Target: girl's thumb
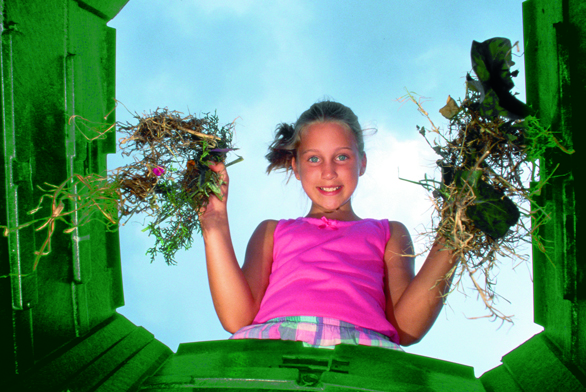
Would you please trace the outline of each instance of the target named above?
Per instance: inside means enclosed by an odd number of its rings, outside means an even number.
[[[221,162],[217,162],[211,161],[209,164],[210,169],[212,169],[214,171],[220,171],[221,169]]]

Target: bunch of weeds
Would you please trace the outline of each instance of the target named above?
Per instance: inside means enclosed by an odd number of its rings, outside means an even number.
[[[509,92],[513,85],[511,78],[517,72],[510,72],[512,47],[508,39],[495,38],[482,43],[472,42],[472,64],[479,79],[474,79],[468,73],[465,99],[458,103],[450,97],[440,113],[450,121],[447,130],[440,130],[429,117],[416,93],[408,92],[400,100],[416,103],[419,112],[429,120],[431,127],[417,127],[419,132],[439,157],[436,164],[442,180],[426,178],[420,181],[409,181],[422,186],[430,192],[433,204],[432,227],[423,234],[429,249],[437,237],[444,237],[446,249],[451,250],[460,263],[454,266],[442,279],[451,280],[457,274],[456,280],[447,296],[458,287],[464,275],[468,275],[490,313],[487,317],[512,322],[511,318],[494,307],[496,295],[494,288],[496,281],[492,271],[501,256],[528,262],[528,255],[516,253],[522,243],[534,244],[545,253],[546,248],[536,234],[538,227],[550,220],[550,214],[533,200],[549,178],[539,179],[538,162],[546,148],[557,147],[570,154],[574,152],[563,147],[549,130],[543,128],[527,106],[514,98]],[[478,273],[484,276],[483,283],[474,276]],[[438,136],[431,143],[428,138],[429,134]]]
[[[57,220],[67,225],[63,232],[69,234],[93,220],[98,220],[106,225],[107,230],[113,231],[128,221],[134,214],[145,213],[150,221],[144,230],[156,238],[155,245],[147,251],[153,261],[158,253],[162,253],[167,264],[176,264],[174,257],[177,250],[191,248],[193,232],[201,232],[198,212],[206,208],[210,195],[214,194],[221,198],[219,175],[209,168],[210,162],[224,162],[228,152],[236,150],[232,145],[234,123],[223,126],[218,125],[218,115],[207,113],[200,118],[165,109],[158,109],[142,116],[135,114],[136,123],[95,124],[78,116],[72,116],[69,121],[89,142],[106,138],[107,132],[114,132],[116,128],[126,136],[118,141],[123,156],[132,156],[135,162],[110,171],[104,176],[93,173],[85,176],[76,173],[57,186],[45,183],[47,189],[36,186],[43,192],[37,207],[27,213],[33,216],[46,208],[42,206],[49,198],[51,213],[46,217],[34,219],[16,227],[2,226],[4,236],[40,222],[35,231],[47,230],[47,235],[39,250],[35,251],[32,272],[36,271],[40,258],[51,253],[51,243]],[[242,161],[241,157],[226,166]]]
[[[193,231],[201,232],[198,212],[206,208],[209,198],[213,194],[221,198],[219,174],[211,170],[209,166],[211,162],[224,162],[229,151],[233,151],[232,140],[234,123],[219,127],[217,115],[208,113],[200,118],[165,109],[159,109],[145,116],[136,116],[137,124],[118,124],[118,130],[127,136],[120,140],[119,147],[123,155],[135,157],[135,162],[113,171],[115,180],[119,185],[120,203],[120,214],[128,220],[135,213],[146,213],[151,219],[144,231],[155,237],[155,245],[147,251],[153,261],[157,253],[162,253],[167,264],[175,264],[174,255],[178,249],[190,249],[192,242]],[[239,162],[240,158],[226,166]]]

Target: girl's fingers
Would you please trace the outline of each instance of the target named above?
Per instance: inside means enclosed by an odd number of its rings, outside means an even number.
[[[229,179],[227,171],[224,163],[218,162],[210,162],[209,165],[210,170],[219,174],[220,186],[220,192],[222,196],[221,200],[214,195],[210,195],[209,201],[207,207],[203,208],[198,212],[200,216],[205,214],[206,210],[211,211],[215,211],[225,209],[226,204],[228,195],[228,185]]]
[[[226,183],[228,183],[228,176],[226,168],[224,163],[218,162],[210,162],[209,166],[212,171],[217,172],[220,174],[220,180]]]
[[[221,162],[210,162],[209,165],[210,169],[216,172],[219,172],[226,169],[225,166],[225,164]]]

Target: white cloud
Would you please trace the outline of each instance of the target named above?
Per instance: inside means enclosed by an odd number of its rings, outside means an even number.
[[[415,139],[398,140],[395,135],[399,132],[390,132],[387,126],[381,125],[377,134],[366,138],[367,169],[358,186],[353,203],[355,209],[360,216],[401,221],[410,231],[412,236],[415,240],[417,232],[423,230],[423,226],[428,227],[431,221],[431,203],[428,192],[420,186],[406,181],[400,180],[399,177],[414,181],[422,180],[426,173],[428,177],[434,176],[434,168],[437,157],[422,137]]]

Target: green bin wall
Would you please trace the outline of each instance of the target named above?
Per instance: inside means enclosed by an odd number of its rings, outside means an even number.
[[[529,0],[523,3],[527,98],[541,120],[563,144],[578,151],[571,156],[552,148],[541,160],[542,178],[556,172],[537,200],[552,213],[552,220],[538,231],[549,250],[551,260],[534,250],[535,321],[546,329],[503,357],[501,365],[476,379],[471,367],[396,351],[368,347],[340,345],[334,350],[305,348],[299,342],[251,340],[182,343],[175,355],[144,328],[138,327],[115,311],[123,302],[118,232],[108,233],[101,222],[91,223],[70,234],[63,234],[64,224],[57,222],[50,255],[42,258],[36,273],[31,274],[35,252],[46,238],[46,232],[29,227],[0,239],[0,276],[11,275],[0,279],[0,371],[10,391],[154,391],[178,388],[184,390],[285,390],[460,391],[585,391],[584,280],[584,244],[577,240],[583,232],[581,199],[583,172],[578,161],[585,149],[581,114],[586,106],[586,3],[582,0]],[[36,207],[41,194],[36,185],[59,184],[73,174],[106,173],[106,154],[116,152],[114,136],[90,142],[67,120],[74,114],[98,123],[115,122],[113,111],[115,94],[115,31],[105,25],[129,0],[1,0],[1,137],[0,222],[14,227],[31,219],[27,212]]]
[[[569,155],[556,148],[549,149],[541,160],[542,177],[553,176],[538,198],[539,203],[551,214],[552,220],[539,231],[548,250],[551,261],[535,248],[533,253],[534,274],[535,322],[545,327],[547,336],[564,354],[565,359],[576,364],[583,370],[586,366],[586,325],[582,320],[586,314],[586,303],[583,206],[584,200],[584,172],[581,160],[585,153],[584,111],[586,107],[586,2],[579,0],[550,1],[546,0],[532,0],[524,3],[524,22],[527,99],[536,111],[544,127],[548,127],[564,146],[575,149],[575,154]]]
[[[115,134],[111,133],[108,138],[91,142],[68,120],[74,114],[96,123],[115,122],[114,113],[104,118],[115,107],[115,30],[105,25],[126,4],[127,0],[1,0],[0,5],[2,20],[1,49],[1,115],[3,136],[1,140],[2,174],[0,184],[0,223],[14,227],[32,220],[27,212],[36,207],[42,194],[37,185],[50,189],[45,183],[59,185],[73,174],[106,173],[106,154],[116,152]],[[124,304],[123,296],[118,232],[108,233],[100,221],[92,222],[69,234],[64,234],[65,223],[57,221],[51,245],[51,253],[41,259],[35,274],[31,274],[35,252],[47,237],[47,230],[35,231],[35,224],[0,239],[0,275],[11,275],[0,279],[0,323],[1,327],[0,356],[3,361],[0,372],[10,380],[27,380],[18,390],[50,390],[52,386],[58,389],[63,376],[72,375],[77,366],[87,366],[105,353],[99,350],[93,358],[84,340],[119,319],[115,309]],[[140,328],[128,325],[126,330],[119,329],[109,337],[112,345]],[[145,336],[126,347],[132,354],[154,337],[144,330]],[[47,199],[36,216],[47,216],[52,212]],[[50,362],[57,373],[43,373]],[[108,364],[122,361],[123,353]],[[95,362],[94,369],[107,369]],[[83,352],[83,356],[73,356],[73,352]],[[86,129],[86,136],[93,137]]]

